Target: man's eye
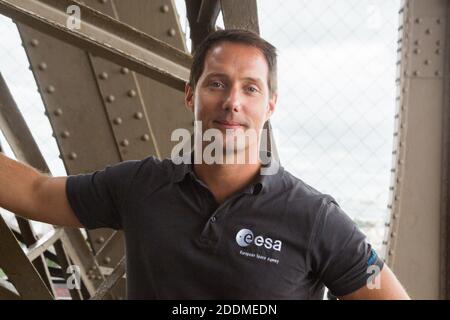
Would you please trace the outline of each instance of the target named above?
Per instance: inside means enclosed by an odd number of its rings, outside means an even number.
[[[247,91],[252,92],[250,93],[255,93],[259,92],[258,88],[257,88],[253,86],[249,86],[248,88],[247,86]]]
[[[217,88],[225,87],[224,86],[224,84],[218,81],[212,81],[210,84],[210,86]]]

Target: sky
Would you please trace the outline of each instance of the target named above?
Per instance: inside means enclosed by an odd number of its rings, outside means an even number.
[[[332,195],[347,214],[357,221],[375,247],[379,250],[384,232],[384,223],[388,218],[387,206],[392,158],[395,100],[395,77],[399,0],[258,0],[258,12],[261,35],[278,48],[279,97],[276,110],[271,120],[282,165],[289,171],[309,185],[322,192]],[[0,32],[2,39],[0,46],[0,69],[46,160],[54,175],[66,175],[56,144],[32,75],[15,26],[8,18],[0,16]],[[183,29],[187,30],[184,5],[184,0],[175,0]],[[13,156],[4,139],[0,132],[0,140],[8,155]],[[221,16],[217,23],[223,27]]]

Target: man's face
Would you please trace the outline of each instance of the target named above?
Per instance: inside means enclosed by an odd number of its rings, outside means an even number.
[[[195,121],[202,121],[202,131],[214,128],[219,130],[223,133],[224,141],[224,147],[242,131],[254,130],[258,140],[252,142],[259,144],[260,134],[264,124],[273,112],[276,104],[276,94],[270,97],[268,82],[268,64],[262,52],[257,48],[243,44],[228,42],[221,42],[209,50],[205,59],[203,72],[198,81],[194,92],[191,86],[186,85],[185,96],[186,106],[194,113]],[[234,148],[235,153],[249,148],[250,145],[247,140],[244,146]],[[227,131],[232,134],[226,135]]]

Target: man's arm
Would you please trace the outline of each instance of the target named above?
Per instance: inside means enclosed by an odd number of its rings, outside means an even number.
[[[365,286],[349,294],[342,296],[338,297],[339,299],[344,300],[410,300],[410,298],[394,274],[385,263],[380,273],[374,278],[374,284],[378,283],[379,286],[372,288]]]
[[[16,214],[28,219],[39,221],[55,225],[74,227],[83,227],[75,215],[68,201],[65,190],[67,177],[50,177],[42,174],[31,167],[16,161],[12,160],[0,153],[0,206]]]

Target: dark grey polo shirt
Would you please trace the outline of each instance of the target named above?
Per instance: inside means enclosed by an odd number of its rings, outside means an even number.
[[[219,205],[205,184],[196,177],[190,164],[175,165],[169,158],[162,161],[149,157],[141,161],[127,161],[93,173],[68,177],[66,190],[69,201],[80,222],[88,229],[104,227],[124,230],[127,260],[127,298],[132,299],[322,299],[325,285],[335,295],[345,295],[365,286],[373,272],[368,272],[368,265],[377,265],[381,271],[383,263],[356,225],[340,208],[332,197],[321,193],[281,168],[276,175],[259,176],[254,182]]]

